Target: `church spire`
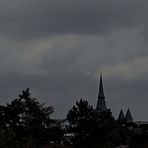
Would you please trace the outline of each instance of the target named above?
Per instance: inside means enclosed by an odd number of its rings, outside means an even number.
[[[125,119],[125,117],[122,109],[121,109],[118,117],[118,121],[124,121]]]
[[[125,118],[126,122],[133,122],[133,118],[131,114],[130,109],[128,108]]]
[[[102,75],[101,73],[100,76],[100,81],[99,90],[98,99],[105,99],[104,91],[103,88]]]
[[[96,111],[100,112],[101,111],[107,111],[106,102],[105,101],[105,97],[103,87],[102,74],[100,74],[100,78],[99,91],[97,104],[96,109]]]

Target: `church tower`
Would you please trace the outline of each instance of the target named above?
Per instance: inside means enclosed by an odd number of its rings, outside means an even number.
[[[100,73],[100,78],[99,91],[97,104],[96,109],[97,112],[104,112],[108,110],[106,105],[104,92],[103,87],[102,75]]]

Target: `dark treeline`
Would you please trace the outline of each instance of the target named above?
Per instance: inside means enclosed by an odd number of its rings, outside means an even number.
[[[126,127],[126,123],[121,123],[113,118],[110,111],[104,112],[96,112],[94,108],[85,100],[81,99],[78,101],[76,103],[68,112],[66,119],[60,120],[51,119],[51,114],[54,113],[54,108],[51,106],[47,106],[44,104],[40,104],[36,98],[32,98],[28,88],[20,94],[17,99],[15,99],[11,102],[0,106],[0,148],[39,148],[50,147],[52,144],[55,148],[58,145],[62,147],[66,147],[68,146],[76,148],[114,148],[115,146],[127,144],[129,139],[128,132],[128,128]]]

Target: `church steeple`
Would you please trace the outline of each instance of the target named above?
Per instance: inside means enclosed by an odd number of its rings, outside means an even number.
[[[96,109],[96,111],[100,112],[105,111],[107,111],[107,109],[106,105],[104,92],[103,87],[102,74],[100,74],[100,78],[99,91],[97,104]]]
[[[100,81],[99,90],[98,99],[105,99],[104,91],[103,88],[102,75],[101,73],[100,76]]]
[[[125,118],[126,122],[133,122],[133,118],[131,114],[130,109],[128,108]]]
[[[121,109],[118,117],[118,121],[124,121],[125,119],[125,117],[122,109]]]

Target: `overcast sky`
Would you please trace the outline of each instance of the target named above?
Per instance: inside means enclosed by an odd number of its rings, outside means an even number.
[[[87,99],[89,103],[96,107],[98,91],[98,78],[100,73],[100,69],[102,69],[104,88],[107,106],[112,110],[114,116],[117,117],[121,108],[126,112],[129,107],[133,116],[134,120],[148,120],[148,8],[148,0],[41,0],[0,0],[0,103],[3,104],[12,100],[24,89],[28,87],[31,89],[32,96],[37,98],[48,105],[53,105],[55,109],[54,118],[65,118],[68,111],[80,98]]]

